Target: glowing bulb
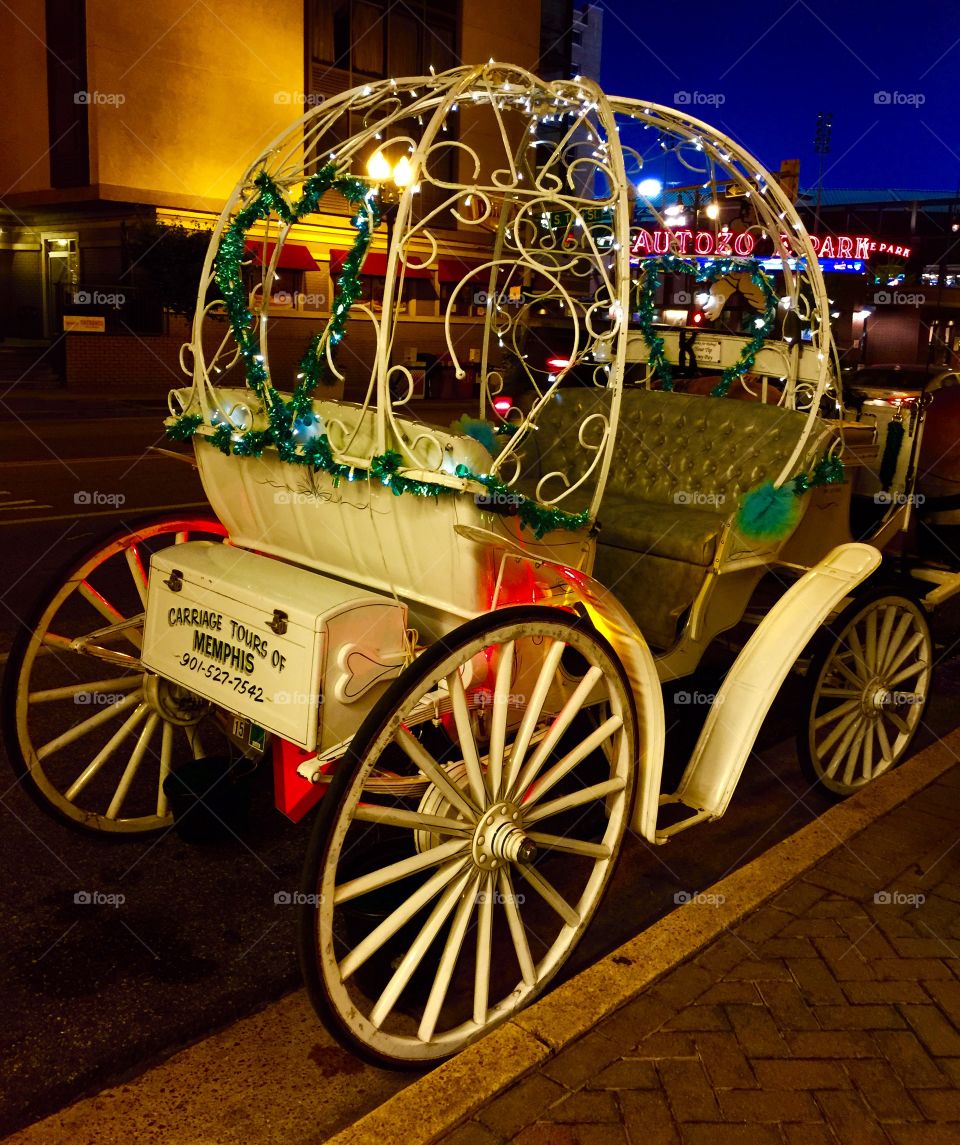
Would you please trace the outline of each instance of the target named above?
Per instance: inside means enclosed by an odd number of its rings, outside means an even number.
[[[648,178],[639,182],[637,186],[638,193],[649,200],[657,197],[662,192],[662,183],[658,180],[654,178]]]
[[[706,206],[705,212],[708,218],[715,219],[719,217],[719,208],[718,204],[712,202]]]
[[[402,156],[393,170],[393,180],[396,185],[401,188],[408,186],[413,180],[413,168],[406,156]]]
[[[378,148],[368,161],[367,166],[367,172],[370,178],[378,182],[383,182],[390,178],[391,174],[391,167],[382,150]]]

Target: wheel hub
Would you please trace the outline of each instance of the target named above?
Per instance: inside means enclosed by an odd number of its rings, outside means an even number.
[[[473,858],[479,868],[486,870],[496,870],[506,862],[530,865],[536,858],[537,848],[534,842],[527,837],[522,827],[521,813],[515,804],[505,801],[486,809],[476,828],[473,843]]]
[[[210,705],[205,699],[173,682],[148,673],[144,680],[144,698],[154,712],[167,722],[180,726],[189,726],[197,724],[204,716]]]
[[[903,691],[892,691],[885,687],[881,681],[877,680],[872,682],[865,691],[863,699],[863,706],[866,713],[877,719],[883,712],[913,705],[924,702],[922,693]]]

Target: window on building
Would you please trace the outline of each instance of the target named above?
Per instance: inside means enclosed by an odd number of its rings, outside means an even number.
[[[445,0],[307,0],[307,42],[310,46],[308,89],[321,94],[331,94],[328,74],[324,83],[320,73],[334,71],[340,86],[332,90],[344,90],[366,79],[426,73],[431,65],[439,72],[458,63],[456,44],[457,18]]]

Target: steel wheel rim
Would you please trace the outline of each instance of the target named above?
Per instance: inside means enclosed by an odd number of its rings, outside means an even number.
[[[336,910],[344,906],[345,883],[337,877],[339,858],[352,831],[368,821],[354,818],[364,779],[398,731],[401,720],[428,686],[416,689],[374,741],[348,787],[333,835],[321,876],[314,936],[323,983],[340,1015],[350,1015],[353,1033],[378,1053],[409,1061],[434,1059],[454,1053],[517,1010],[545,987],[578,941],[607,884],[626,827],[633,790],[634,720],[630,696],[614,661],[599,645],[559,622],[553,632],[563,632],[562,640],[590,651],[591,669],[599,667],[599,686],[618,727],[581,738],[616,741],[613,763],[607,763],[610,790],[594,795],[589,803],[603,802],[608,823],[600,841],[575,838],[574,845],[597,846],[605,855],[581,856],[591,867],[575,902],[563,901],[570,915],[566,920],[557,915],[556,933],[545,951],[532,949],[524,907],[531,896],[543,902],[560,893],[536,869],[507,859],[494,870],[486,870],[476,862],[478,827],[506,802],[508,818],[519,810],[518,826],[535,847],[553,851],[549,805],[556,802],[546,784],[535,790],[556,763],[549,752],[538,766],[540,720],[534,723],[530,746],[516,767],[511,764],[512,752],[503,761],[500,787],[495,784],[497,748],[481,756],[482,792],[468,763],[460,791],[467,800],[486,802],[481,815],[458,808],[433,856],[419,889],[399,906],[414,918],[416,935],[377,999],[364,998],[364,1010],[350,979],[365,964],[355,952],[376,932],[379,922],[341,959],[335,951]],[[485,959],[491,957],[495,930],[509,934],[518,973],[512,988],[493,998]],[[428,955],[437,959],[425,1005],[399,1017],[396,1008],[407,986],[395,976],[412,975],[411,963]],[[471,1017],[442,1027],[443,1009],[454,973],[463,961],[473,968]],[[452,680],[456,668],[494,642],[512,651],[528,637],[521,623],[501,643],[484,634],[446,658],[430,678]],[[493,686],[493,725],[507,676],[495,671]],[[515,747],[524,727],[504,733],[508,747]],[[555,641],[540,628],[539,635],[548,650]],[[419,894],[424,899],[419,911],[410,907]],[[470,752],[461,752],[461,774]]]
[[[928,695],[932,668],[932,643],[923,609],[905,597],[887,596],[876,599],[851,618],[835,638],[819,674],[814,692],[808,736],[811,762],[820,783],[838,794],[850,794],[892,769],[901,760],[920,724]]]
[[[82,651],[69,649],[50,639],[56,635],[55,624],[65,607],[99,594],[89,581],[112,560],[112,569],[120,569],[119,558],[125,562],[134,590],[144,600],[147,570],[140,558],[139,546],[168,534],[179,544],[193,536],[226,536],[226,529],[211,519],[180,518],[150,525],[108,543],[87,558],[61,586],[47,604],[28,641],[20,667],[15,700],[15,720],[18,743],[32,783],[57,812],[92,831],[122,834],[150,832],[168,827],[174,822],[161,787],[176,751],[187,749],[195,760],[206,754],[197,723],[184,722],[177,705],[190,703],[184,690],[171,688],[137,663],[98,665],[97,681],[82,680],[54,689],[31,688],[38,661],[54,655],[68,674],[88,665],[92,659]],[[95,711],[76,726],[41,744],[35,743],[30,718],[41,705],[76,704],[84,694]],[[109,730],[108,739],[69,783],[53,773],[65,764],[61,753],[100,729]],[[136,784],[155,767],[157,776],[155,813],[123,817],[122,810]],[[85,809],[79,801],[101,772],[117,772],[117,758],[124,760],[112,798],[101,811]],[[122,642],[133,656],[142,633],[142,619]],[[104,613],[114,607],[108,597],[89,605],[101,618],[100,625],[109,623]],[[117,696],[113,702],[98,704],[98,696]],[[73,695],[56,696],[44,693],[71,690]],[[76,736],[77,727],[87,731]]]

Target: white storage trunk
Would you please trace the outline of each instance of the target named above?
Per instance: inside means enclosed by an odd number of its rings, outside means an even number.
[[[152,556],[143,647],[143,663],[151,670],[309,751],[322,751],[351,737],[388,681],[398,674],[404,663],[406,608],[392,599],[285,563],[224,544],[201,541],[177,545]]]

